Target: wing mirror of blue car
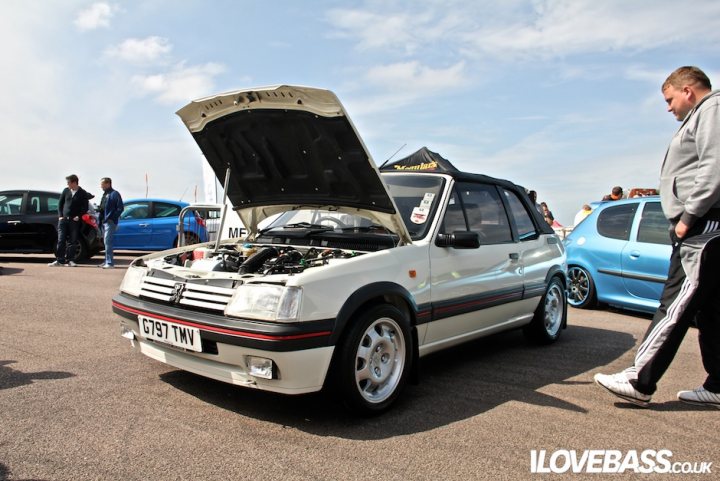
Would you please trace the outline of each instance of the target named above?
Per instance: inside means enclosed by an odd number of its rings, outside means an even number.
[[[450,234],[439,234],[436,239],[435,244],[439,247],[450,247],[460,249],[471,249],[478,248],[480,245],[479,236],[477,232],[460,231],[456,231]]]

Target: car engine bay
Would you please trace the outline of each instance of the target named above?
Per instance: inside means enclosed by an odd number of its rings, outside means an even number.
[[[283,274],[290,275],[300,273],[309,268],[327,265],[333,259],[345,259],[355,257],[363,252],[333,248],[298,248],[291,246],[243,244],[239,246],[235,245],[222,245],[216,250],[209,247],[202,247],[189,251],[173,254],[163,258],[164,262],[169,265],[181,266],[202,272],[216,272],[235,273],[241,275],[264,275]]]

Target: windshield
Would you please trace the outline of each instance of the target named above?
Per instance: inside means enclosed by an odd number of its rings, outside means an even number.
[[[445,182],[443,177],[431,175],[407,174],[382,174],[383,178],[395,203],[412,239],[417,240],[426,236],[438,205],[443,187]]]
[[[445,181],[442,176],[410,174],[390,174],[382,176],[405,224],[412,239],[417,240],[424,238],[427,234],[435,214]],[[316,233],[331,232],[340,233],[361,232],[383,234],[391,233],[370,218],[354,213],[347,213],[326,209],[303,208],[284,212],[271,222],[268,226],[261,230],[260,234],[273,234],[281,230],[287,234],[295,230]]]
[[[274,220],[261,232],[267,232],[278,228],[291,229],[295,228],[302,229],[309,229],[321,231],[346,230],[354,230],[358,229],[371,230],[378,229],[383,232],[387,231],[384,227],[374,224],[371,219],[355,214],[349,214],[331,210],[312,208],[302,209],[284,212]]]

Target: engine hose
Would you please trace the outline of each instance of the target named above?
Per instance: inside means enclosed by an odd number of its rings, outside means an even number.
[[[255,272],[268,260],[279,255],[278,249],[274,247],[265,247],[249,257],[240,265],[239,274],[246,274]]]

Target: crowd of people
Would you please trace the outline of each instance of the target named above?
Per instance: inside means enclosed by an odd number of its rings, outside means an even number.
[[[73,267],[77,266],[74,261],[80,236],[82,218],[90,212],[90,200],[95,197],[79,186],[79,179],[77,175],[72,174],[66,177],[67,185],[59,197],[58,212],[58,241],[56,251],[56,259],[47,265],[53,267],[64,266]],[[105,247],[105,261],[99,267],[106,269],[114,268],[113,241],[119,219],[124,207],[121,195],[112,186],[112,179],[104,176],[100,181],[100,187],[104,193],[97,211],[98,217],[98,224],[102,233]]]
[[[621,200],[625,198],[631,198],[658,195],[659,193],[658,189],[652,188],[634,188],[629,191],[626,196],[622,186],[614,186],[609,194],[602,197],[601,201],[605,202],[609,202]],[[573,226],[576,226],[590,214],[594,208],[589,204],[584,204],[576,214],[573,221]]]

